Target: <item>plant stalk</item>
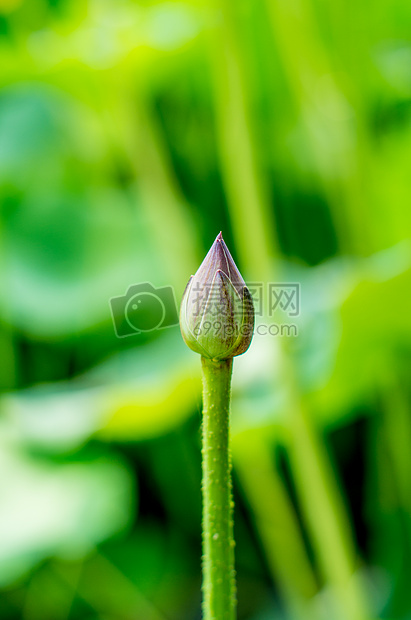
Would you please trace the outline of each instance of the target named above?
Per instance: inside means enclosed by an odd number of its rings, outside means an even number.
[[[202,357],[203,383],[203,439],[202,456],[203,478],[202,486],[203,498],[203,620],[235,620],[236,596],[234,556],[233,521],[232,515],[231,464],[229,448],[229,414],[232,359],[215,361]]]

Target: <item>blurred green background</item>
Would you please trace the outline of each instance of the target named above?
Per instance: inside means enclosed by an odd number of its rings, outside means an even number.
[[[339,0],[214,0],[170,2],[119,0],[0,0],[0,383],[0,618],[6,620],[200,620],[201,572],[200,358],[183,345],[178,326],[116,338],[108,299],[125,295],[129,285],[150,281],[154,287],[173,286],[178,303],[186,283],[220,230],[247,282],[300,282],[301,304],[297,338],[256,336],[248,353],[234,360],[232,443],[239,620],[362,620],[411,618],[411,436],[410,397],[411,301],[411,4],[405,0],[343,2]]]

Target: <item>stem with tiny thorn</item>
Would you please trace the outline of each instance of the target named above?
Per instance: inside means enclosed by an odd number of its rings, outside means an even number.
[[[229,449],[229,412],[232,359],[215,361],[202,357],[203,385],[203,439],[202,456],[203,478],[202,488],[203,496],[203,620],[235,620],[236,596],[234,561],[234,550],[231,481],[231,465]]]

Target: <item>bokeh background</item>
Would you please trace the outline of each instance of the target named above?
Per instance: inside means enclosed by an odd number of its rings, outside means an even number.
[[[410,401],[411,300],[411,5],[408,1],[226,0],[167,2],[120,0],[0,0],[0,315],[0,618],[8,620],[200,620],[201,572],[200,359],[182,343],[178,326],[116,338],[108,299],[126,295],[129,285],[150,282],[155,287],[173,286],[178,304],[187,281],[220,230],[247,282],[299,282],[302,290],[297,337],[256,336],[247,354],[235,359],[232,412],[232,446],[239,620],[366,620],[411,619],[411,434]]]

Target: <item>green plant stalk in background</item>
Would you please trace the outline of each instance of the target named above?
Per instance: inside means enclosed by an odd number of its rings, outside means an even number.
[[[331,587],[331,596],[335,607],[346,620],[366,620],[371,616],[365,590],[355,574],[356,566],[355,547],[347,513],[328,456],[304,403],[304,396],[295,378],[296,370],[290,353],[282,342],[273,342],[273,352],[282,370],[282,384],[286,391],[289,409],[293,414],[290,418],[292,471],[305,520],[309,528],[317,558],[326,583]],[[217,41],[229,53],[211,56],[215,80],[216,107],[222,119],[217,127],[222,161],[223,180],[227,191],[232,229],[242,263],[249,277],[267,281],[276,281],[277,275],[272,266],[275,253],[267,240],[266,230],[271,226],[262,192],[256,190],[261,186],[260,180],[253,172],[256,167],[238,162],[252,159],[251,154],[255,154],[253,128],[246,113],[248,88],[245,72],[235,72],[235,67],[243,67],[240,57],[238,22],[233,22],[226,0],[219,0],[224,18],[218,24],[223,33]],[[231,123],[224,116],[228,100],[231,104]],[[249,186],[254,188],[253,201],[249,199]],[[287,46],[287,52],[293,55],[293,66],[296,61],[293,50]],[[247,196],[248,205],[246,209],[240,198]],[[237,175],[237,169],[247,169],[247,174]],[[230,79],[223,75],[224,65],[220,60],[220,55],[226,63],[225,73]],[[273,542],[271,554],[277,553],[277,544]],[[257,521],[262,536],[262,519]],[[294,590],[299,590],[295,579]],[[232,148],[234,142],[237,146],[236,150]]]
[[[202,461],[203,475],[202,491],[203,495],[203,608],[204,620],[231,620],[235,619],[236,597],[234,558],[233,520],[232,515],[233,505],[231,487],[231,462],[229,448],[229,424],[230,392],[232,368],[232,359],[215,361],[202,357],[203,389]]]
[[[273,463],[273,437],[268,428],[255,430],[247,428],[239,433],[232,432],[231,447],[233,463],[245,500],[250,506],[258,535],[261,540],[269,569],[277,586],[288,617],[303,620],[311,620],[319,617],[312,603],[318,591],[317,580],[309,559],[296,513],[282,479]]]

